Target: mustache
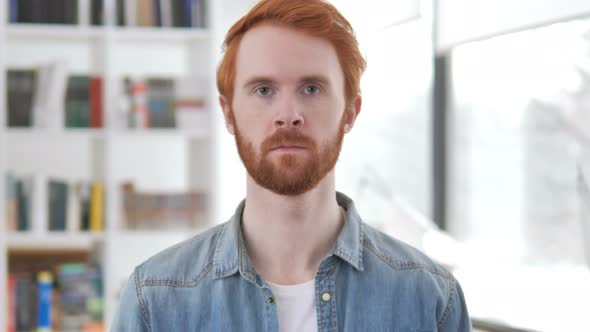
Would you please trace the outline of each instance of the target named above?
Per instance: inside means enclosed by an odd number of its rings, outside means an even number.
[[[298,129],[289,129],[285,130],[280,130],[276,132],[271,136],[264,140],[261,147],[262,152],[265,154],[269,152],[277,146],[282,145],[292,145],[301,146],[307,148],[315,148],[315,143],[312,138],[309,137],[300,132]]]

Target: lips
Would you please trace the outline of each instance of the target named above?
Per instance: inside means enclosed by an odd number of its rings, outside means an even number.
[[[305,147],[300,145],[278,145],[280,146],[275,146],[272,150],[272,151],[277,150],[283,150],[287,151],[292,150],[305,149]]]

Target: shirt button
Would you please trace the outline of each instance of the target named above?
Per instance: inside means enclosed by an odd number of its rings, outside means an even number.
[[[275,301],[273,297],[271,296],[267,298],[267,303],[272,304],[274,304],[274,300]]]
[[[329,293],[325,292],[327,293],[323,293],[322,295],[322,299],[325,303],[326,302],[330,301],[331,297]]]

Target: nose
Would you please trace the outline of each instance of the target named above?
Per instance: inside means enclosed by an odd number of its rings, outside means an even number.
[[[274,122],[275,126],[278,128],[300,127],[304,124],[304,119],[302,114],[297,106],[297,102],[295,98],[291,97],[285,97],[283,101],[278,105],[279,109],[276,115]]]

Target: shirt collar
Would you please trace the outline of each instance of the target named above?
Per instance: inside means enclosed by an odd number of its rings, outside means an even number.
[[[231,219],[224,225],[216,245],[214,256],[214,279],[223,278],[234,274],[239,271],[241,275],[257,283],[257,277],[246,251],[241,230],[241,221],[242,215],[245,205],[245,200],[242,200]],[[356,210],[354,203],[350,198],[340,192],[336,192],[336,198],[338,205],[344,209],[345,213],[345,223],[329,255],[327,256],[337,256],[361,272],[363,270],[362,257],[362,246],[363,240],[362,221]]]

